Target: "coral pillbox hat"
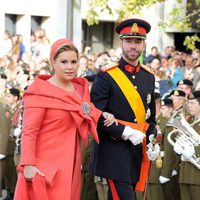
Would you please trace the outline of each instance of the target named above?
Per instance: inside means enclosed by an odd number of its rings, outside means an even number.
[[[75,46],[73,42],[71,40],[63,38],[64,39],[60,39],[54,42],[51,47],[50,55],[50,59],[53,59],[58,51],[58,50],[67,45],[71,46]]]

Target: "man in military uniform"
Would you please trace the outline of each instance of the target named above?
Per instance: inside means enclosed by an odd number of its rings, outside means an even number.
[[[200,168],[198,168],[188,161],[195,154],[197,157],[197,159],[200,159],[200,145],[196,146],[190,146],[186,143],[184,146],[184,149],[182,149],[181,154],[181,159],[180,174],[179,179],[181,196],[181,200],[198,200],[200,196]],[[188,99],[188,110],[191,116],[193,116],[193,120],[190,125],[195,130],[197,134],[200,134],[200,91],[196,91],[194,92],[189,94]]]
[[[163,198],[163,191],[160,183],[159,180],[160,171],[156,164],[157,162],[157,160],[156,160],[152,162],[151,161],[151,166],[149,176],[149,178],[147,190],[147,199],[150,200],[155,200],[157,199],[162,200]],[[162,133],[161,129],[161,125],[163,125],[162,119],[163,119],[161,112],[161,98],[160,93],[156,92],[155,93],[156,113],[157,126],[157,132],[155,136],[154,134],[154,138],[158,137],[160,133],[161,135]]]
[[[14,194],[16,182],[17,180],[17,174],[15,165],[14,160],[14,154],[15,146],[16,146],[14,137],[13,133],[14,129],[12,126],[12,119],[14,114],[18,108],[19,106],[20,91],[19,90],[15,88],[11,88],[6,91],[6,104],[7,102],[6,109],[6,113],[5,111],[6,116],[9,121],[9,138],[7,147],[6,156],[3,163],[3,169],[4,173],[3,174],[3,181],[5,185],[5,188],[8,192],[8,196],[4,199],[12,199]]]
[[[184,91],[186,93],[186,97],[192,92],[193,86],[193,82],[191,80],[185,79],[183,80],[181,80],[177,82],[177,89],[180,90]]]
[[[5,110],[2,104],[0,104],[0,197],[1,197],[3,179],[3,164],[6,154],[8,141],[9,135],[9,122],[5,115]]]
[[[186,93],[184,91],[180,90],[174,90],[170,93],[170,97],[173,101],[173,116],[175,116],[179,114],[179,113],[183,113],[185,112],[185,108],[186,104],[185,105],[186,99]]]
[[[155,103],[154,96],[155,78],[151,71],[146,66],[139,64],[139,58],[145,46],[145,41],[146,35],[150,30],[150,26],[146,21],[139,19],[129,19],[122,22],[116,26],[115,30],[120,36],[120,45],[122,49],[122,56],[119,61],[113,66],[103,66],[97,76],[91,90],[91,94],[92,100],[96,107],[103,111],[107,111],[113,114],[118,120],[118,124],[114,124],[109,127],[105,127],[103,123],[103,118],[99,118],[98,129],[100,144],[94,143],[90,169],[92,173],[100,177],[107,178],[109,185],[108,199],[118,199],[135,200],[135,191],[144,191],[145,184],[147,179],[150,162],[148,158],[154,160],[158,156],[159,150],[159,145],[154,148],[150,148],[146,154],[146,142],[149,143],[149,134],[154,134],[156,122],[155,119]]]
[[[174,200],[179,199],[179,193],[176,191],[180,191],[177,189],[178,185],[178,180],[177,176],[178,172],[178,165],[179,161],[178,157],[173,150],[173,148],[167,139],[168,135],[173,129],[171,126],[167,126],[173,112],[173,103],[172,99],[167,99],[162,100],[161,107],[161,111],[164,121],[162,124],[162,134],[163,132],[161,151],[161,155],[163,163],[160,172],[159,180],[162,185],[164,197],[165,200]]]
[[[168,134],[173,130],[173,126],[169,126],[169,123],[167,125],[164,138],[163,137],[164,143],[164,150],[163,167],[160,175],[159,180],[163,186],[164,194],[166,199],[173,200],[180,199],[180,194],[178,181],[179,175],[179,168],[180,158],[173,152],[173,148],[169,143],[167,139]],[[170,94],[169,98],[172,99],[173,103],[173,111],[170,115],[169,114],[170,118],[168,117],[168,123],[170,120],[170,119],[174,118],[179,117],[180,114],[184,114],[185,112],[186,93],[184,91],[180,90],[173,90]]]

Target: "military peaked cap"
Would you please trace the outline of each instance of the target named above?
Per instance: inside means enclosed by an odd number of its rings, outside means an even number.
[[[137,38],[144,39],[146,38],[146,34],[150,31],[151,27],[151,25],[147,22],[143,20],[139,19],[131,18],[133,19],[128,19],[123,21],[120,23],[116,25],[115,30],[120,36],[120,38]]]

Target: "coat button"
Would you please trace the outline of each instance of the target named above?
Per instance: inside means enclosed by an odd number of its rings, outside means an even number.
[[[137,122],[136,118],[135,120],[134,118],[134,122]]]
[[[132,78],[135,79],[135,75],[133,75]]]
[[[137,88],[137,86],[133,86],[135,87],[136,90]]]

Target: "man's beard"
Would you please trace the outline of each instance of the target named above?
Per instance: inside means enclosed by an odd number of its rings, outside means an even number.
[[[128,54],[122,47],[122,53],[126,59],[132,62],[133,62],[139,59],[140,56],[142,52],[138,53],[138,55],[136,55],[133,57],[128,55]]]

